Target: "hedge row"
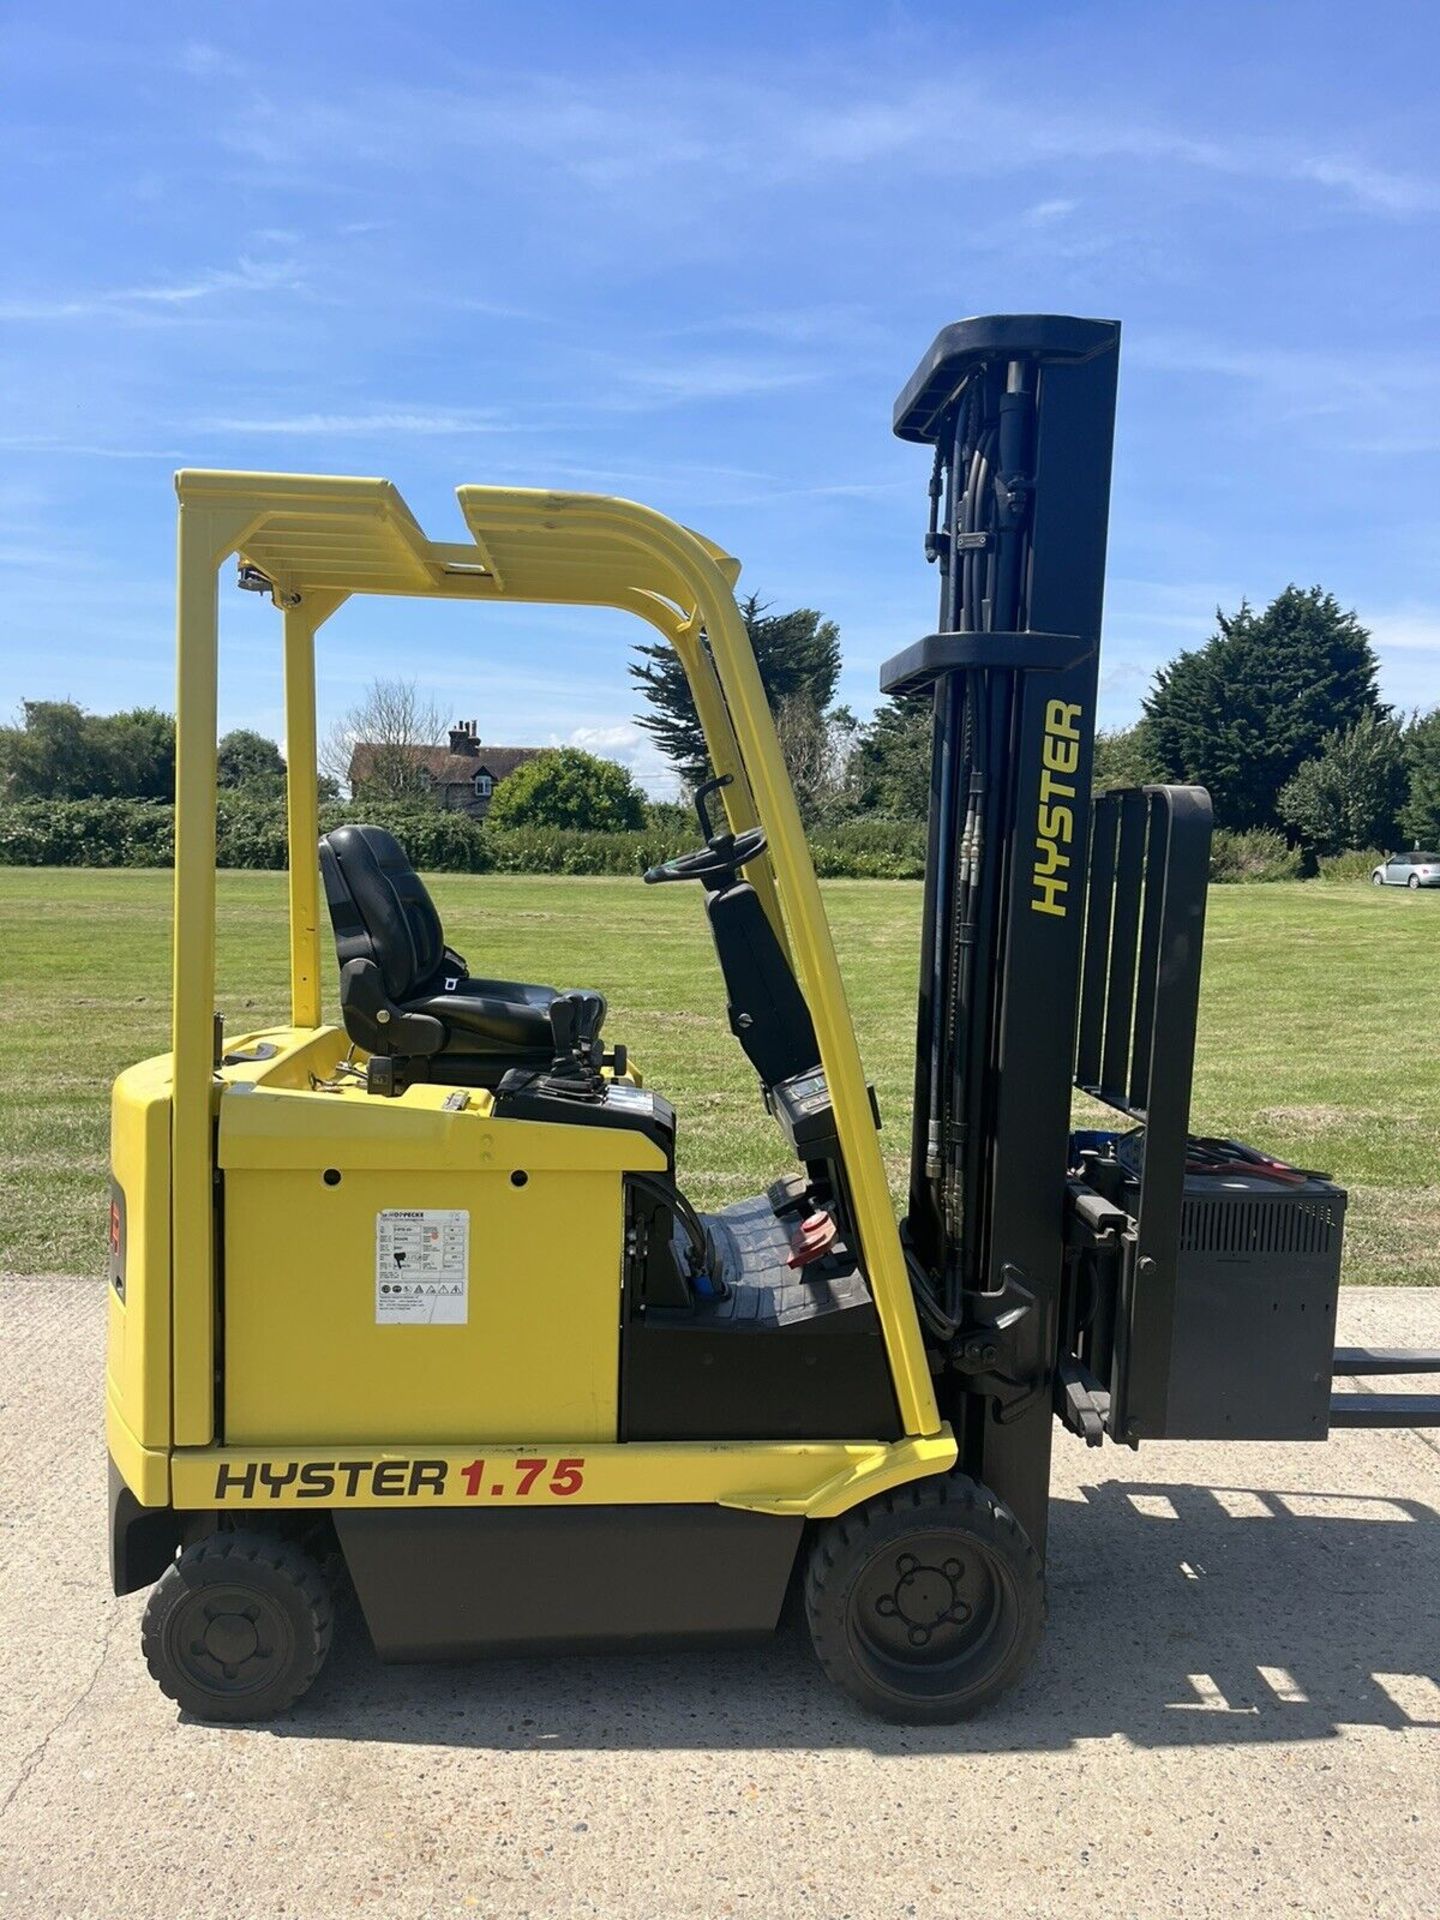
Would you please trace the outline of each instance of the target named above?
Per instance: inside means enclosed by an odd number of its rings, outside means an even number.
[[[174,863],[173,807],[155,803],[93,799],[80,801],[34,801],[0,805],[0,864],[22,866],[166,867]]]
[[[1333,881],[1368,881],[1376,866],[1384,862],[1385,854],[1381,849],[1356,850],[1321,858],[1318,863],[1320,878]]]
[[[1280,834],[1263,828],[1239,833],[1218,828],[1212,839],[1210,878],[1213,882],[1266,882],[1314,877],[1339,882],[1366,881],[1385,855],[1377,849],[1352,850],[1308,862],[1301,849],[1290,846]]]
[[[321,810],[322,830],[357,816],[395,832],[419,869],[442,872],[597,875],[632,875],[695,847],[695,826],[663,816],[651,827],[631,832],[592,832],[570,829],[489,829],[461,813],[369,803],[361,809],[333,806]],[[166,867],[174,862],[174,809],[168,805],[135,801],[77,800],[0,804],[0,866]],[[816,869],[824,877],[916,879],[924,873],[925,829],[916,823],[874,818],[823,828],[810,837]],[[227,868],[284,869],[287,851],[284,809],[273,802],[222,792],[217,803],[217,865]],[[1300,878],[1304,871],[1301,852],[1271,830],[1216,831],[1212,847],[1211,882],[1264,882]],[[1322,863],[1327,879],[1366,878],[1378,855],[1360,851]]]
[[[489,829],[460,813],[368,803],[359,809],[335,805],[321,809],[322,831],[355,817],[388,828],[401,840],[418,868],[431,871],[632,876],[696,847],[697,826],[678,817],[630,832],[593,832],[571,829]],[[168,867],[174,859],[174,809],[169,805],[128,801],[77,800],[0,804],[0,866]],[[868,820],[829,830],[813,842],[817,865],[824,875],[914,879],[923,871],[923,829],[907,823]],[[223,868],[283,870],[288,856],[284,807],[241,795],[221,793],[217,801],[217,865]]]
[[[1213,831],[1209,877],[1212,883],[1246,883],[1290,880],[1302,877],[1304,869],[1301,849],[1289,845],[1281,834],[1269,829],[1259,828],[1242,831],[1222,829]]]

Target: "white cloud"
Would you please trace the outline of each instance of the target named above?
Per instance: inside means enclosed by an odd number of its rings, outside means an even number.
[[[626,81],[607,75],[604,90],[532,75],[486,71],[449,87],[371,86],[308,103],[306,113],[251,98],[223,134],[232,147],[269,172],[321,165],[337,154],[414,172],[443,148],[493,153],[512,174],[519,165],[559,171],[597,193],[631,200],[640,182],[721,198],[738,186],[764,189],[891,167],[953,179],[1002,176],[1062,162],[1169,163],[1177,169],[1317,189],[1330,198],[1394,217],[1409,218],[1440,211],[1440,181],[1381,165],[1358,153],[1325,149],[1268,132],[1234,131],[1219,139],[1130,112],[1054,112],[1053,103],[1009,102],[978,82],[966,92],[950,82],[889,83],[872,72],[809,70],[765,85],[685,77],[673,86],[653,70]],[[937,140],[935,128],[954,125],[956,137]]]
[[[600,757],[613,760],[628,768],[638,783],[653,798],[675,798],[680,790],[679,776],[646,733],[631,721],[579,725],[565,735],[551,733],[547,745],[574,746]]]
[[[623,410],[638,405],[736,399],[806,385],[823,377],[824,368],[740,355],[693,355],[671,361],[638,361],[616,365],[612,375],[619,384],[609,403]]]
[[[1440,449],[1440,355],[1415,349],[1355,354],[1244,340],[1234,343],[1187,333],[1153,329],[1135,334],[1125,348],[1129,365],[1168,374],[1213,376],[1237,387],[1231,404],[1253,424],[1260,406],[1269,422],[1318,426],[1330,453],[1406,454]]]
[[[826,344],[883,350],[889,337],[874,308],[854,303],[832,302],[808,307],[717,311],[668,329],[668,337],[675,338],[731,334],[764,338],[790,345]]]
[[[1378,649],[1404,652],[1428,652],[1440,655],[1440,609],[1409,603],[1395,609],[1367,616],[1366,622]]]
[[[1300,157],[1294,162],[1296,177],[1341,190],[1360,202],[1390,213],[1403,215],[1435,211],[1440,205],[1440,189],[1433,181],[1384,169],[1351,159],[1319,155]]]
[[[1177,126],[1120,113],[1103,119],[1077,115],[1037,118],[1029,128],[1017,114],[1011,118],[1012,152],[1056,159],[1134,159],[1152,163],[1170,161],[1186,169],[1244,178],[1319,186],[1360,205],[1400,217],[1440,210],[1440,181],[1381,167],[1352,154],[1316,152],[1300,142],[1271,134],[1253,135],[1237,130],[1224,139],[1200,138]]]
[[[37,436],[0,436],[0,448],[8,452],[104,459],[173,461],[185,456],[176,449],[141,449],[72,442],[55,437]]]
[[[94,289],[75,294],[21,297],[0,300],[0,321],[43,322],[108,315],[141,318],[166,314],[226,295],[298,289],[303,284],[292,262],[261,262],[242,258],[234,268],[214,269],[186,278],[140,286]]]
[[[631,751],[652,746],[647,736],[636,724],[624,722],[600,726],[583,726],[572,730],[564,741],[555,740],[555,744],[569,744],[594,753],[617,755],[619,750]]]
[[[1175,645],[1200,642],[1214,631],[1216,606],[1236,604],[1242,594],[1231,585],[1209,581],[1161,581],[1111,574],[1107,580],[1106,646],[1130,629],[1147,635],[1160,628]]]
[[[205,78],[234,76],[246,70],[243,63],[225,50],[211,43],[193,40],[181,46],[175,62],[181,71],[195,78]]]
[[[1403,713],[1413,710],[1428,711],[1440,704],[1440,608],[1411,602],[1364,618],[1373,638],[1380,663],[1380,686],[1383,697]]]
[[[248,435],[349,435],[382,434],[441,436],[502,433],[518,431],[491,410],[384,408],[358,414],[313,412],[284,416],[221,416],[195,421],[194,428],[197,432]]]
[[[1074,199],[1052,198],[1038,202],[1027,209],[1023,217],[1026,223],[1032,226],[1042,226],[1051,224],[1066,217],[1075,211],[1078,203]]]

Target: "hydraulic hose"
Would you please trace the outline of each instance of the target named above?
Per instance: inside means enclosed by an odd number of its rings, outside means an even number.
[[[947,1318],[959,1317],[962,1291],[986,1283],[996,1065],[994,1054],[1004,970],[1005,859],[1013,825],[1016,731],[1019,718],[1015,676],[989,664],[952,676],[937,695],[937,739],[943,759],[937,790],[942,813],[938,845],[952,854],[953,866],[937,877],[926,1169],[945,1246],[938,1303]],[[950,572],[941,612],[948,630],[977,633],[1025,630],[1035,406],[1030,367],[1014,362],[981,368],[967,382],[955,413],[950,446],[950,539],[936,545],[949,554]]]

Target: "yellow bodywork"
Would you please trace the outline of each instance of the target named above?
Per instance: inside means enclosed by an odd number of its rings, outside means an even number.
[[[179,490],[177,834],[172,1054],[123,1074],[114,1091],[112,1161],[128,1217],[123,1299],[111,1289],[107,1399],[111,1455],[142,1504],[216,1508],[239,1499],[463,1502],[466,1470],[494,1501],[717,1502],[785,1513],[835,1513],[872,1492],[953,1465],[957,1447],[938,1416],[849,1012],[815,875],[758,672],[733,595],[739,565],[711,543],[640,505],[599,496],[484,487],[458,489],[469,542],[431,542],[385,480],[184,471]],[[618,1444],[617,1406],[624,1173],[661,1167],[661,1151],[629,1132],[493,1118],[488,1094],[419,1084],[395,1100],[373,1098],[335,1071],[347,1043],[321,1016],[325,946],[316,859],[315,632],[351,594],[606,605],[635,613],[671,640],[688,674],[733,828],[763,824],[770,851],[748,874],[793,961],[814,1022],[903,1429],[900,1442]],[[217,1069],[213,1056],[217,569],[233,555],[264,574],[283,613],[288,759],[291,1027],[231,1043],[233,1063]],[[375,1324],[375,1216],[385,1209],[463,1209],[471,1216],[470,1303],[466,1324],[424,1328]],[[407,1474],[430,1461],[413,1492]]]
[[[300,1035],[263,1036],[281,1050],[273,1068],[221,1103],[219,1162],[224,1180],[224,1403],[226,1443],[238,1446],[466,1441],[508,1443],[523,1435],[563,1442],[617,1440],[624,1171],[662,1171],[664,1154],[643,1136],[622,1130],[492,1118],[490,1094],[473,1089],[462,1108],[446,1107],[455,1089],[425,1084],[400,1101],[374,1099],[352,1082],[325,1094],[274,1082],[296,1079],[290,1048],[298,1045],[308,1074],[319,1049]],[[469,1216],[468,1314],[463,1326],[377,1325],[374,1291],[376,1216],[386,1209],[464,1209]]]

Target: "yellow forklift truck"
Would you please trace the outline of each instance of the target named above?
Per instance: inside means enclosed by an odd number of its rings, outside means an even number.
[[[190,471],[179,474],[178,748],[172,1052],[124,1072],[113,1091],[107,1420],[114,1591],[150,1585],[143,1650],[163,1691],[203,1719],[256,1721],[288,1708],[315,1679],[331,1642],[336,1582],[349,1581],[382,1658],[433,1661],[508,1650],[714,1642],[769,1634],[795,1582],[823,1668],[865,1707],[895,1719],[951,1721],[984,1706],[1023,1672],[1042,1630],[1050,1442],[1055,1418],[1092,1444],[1151,1436],[1322,1437],[1329,1424],[1436,1419],[1431,1402],[1329,1394],[1332,1369],[1396,1371],[1401,1355],[1331,1355],[1344,1195],[1322,1178],[1186,1132],[1210,815],[1203,793],[1154,787],[1088,806],[1118,335],[1112,323],[1029,315],[959,323],[941,333],[897,403],[896,432],[934,448],[926,553],[941,571],[941,629],[888,664],[884,688],[932,702],[934,740],[909,1211],[897,1224],[822,899],[734,590],[739,565],[711,542],[638,504],[588,495],[462,485],[463,541],[431,541],[385,480]],[[692,687],[715,775],[696,794],[700,848],[644,874],[647,884],[695,882],[719,960],[731,1027],[795,1168],[763,1195],[702,1215],[676,1183],[677,1113],[605,1031],[604,952],[585,988],[495,980],[451,945],[423,884],[390,834],[359,824],[317,834],[315,634],[356,593],[620,608],[673,644]],[[227,1039],[214,1012],[217,573],[230,559],[281,610],[286,694],[291,1005],[288,1025]],[[1072,1132],[1072,1082],[1120,1111],[1122,1128]],[[328,919],[339,963],[338,1025],[322,1017]]]

